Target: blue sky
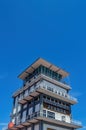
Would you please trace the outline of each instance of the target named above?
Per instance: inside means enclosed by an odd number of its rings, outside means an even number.
[[[73,88],[71,94],[77,98],[78,98],[79,103],[72,107],[73,117],[74,119],[82,121],[84,128],[81,129],[86,130],[86,100],[85,102],[86,94],[86,0],[28,0],[0,0],[0,86],[1,90],[0,97],[0,130],[5,124],[4,123],[8,123],[10,120],[9,116],[11,111],[12,104],[12,100],[11,96],[14,91],[21,87],[22,81],[17,78],[18,74],[22,71],[36,59],[39,57],[41,57],[67,70],[70,74],[70,84]]]

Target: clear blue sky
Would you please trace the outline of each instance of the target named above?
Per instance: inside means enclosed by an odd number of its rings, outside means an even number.
[[[70,81],[72,88],[71,94],[77,98],[78,98],[79,103],[72,107],[73,118],[77,120],[82,120],[83,126],[86,126],[86,100],[85,102],[86,96],[86,0],[0,0],[0,91],[0,129],[2,128],[1,123],[8,123],[10,119],[9,116],[11,111],[12,103],[12,93],[20,87],[21,87],[22,83],[17,77],[18,74],[34,61],[37,57],[42,57],[51,62],[67,70],[70,74]],[[86,130],[86,127],[84,127],[82,130]]]

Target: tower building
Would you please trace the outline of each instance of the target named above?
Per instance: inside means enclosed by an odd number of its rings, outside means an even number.
[[[68,84],[64,82],[64,80],[67,76],[68,78],[69,73],[58,67],[48,62],[41,58],[39,58],[32,64],[21,73],[18,77],[22,80],[23,80],[23,83],[22,87],[13,94],[13,107],[11,117],[11,122],[8,126],[9,130],[74,130],[80,128],[81,128],[81,123],[72,119],[71,106],[77,103],[77,99],[76,99],[71,96],[70,96],[69,92],[71,88]]]

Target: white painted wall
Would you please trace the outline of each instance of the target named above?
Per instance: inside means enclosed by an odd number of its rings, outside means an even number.
[[[65,116],[65,121],[69,123],[71,122],[71,119],[69,115],[67,115],[60,113],[49,110],[44,108],[43,110],[46,110],[46,114],[47,112],[48,111],[56,113],[55,114],[55,119],[58,120],[62,121],[62,116]]]

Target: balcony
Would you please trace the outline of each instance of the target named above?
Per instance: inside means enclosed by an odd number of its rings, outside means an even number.
[[[73,97],[70,96],[70,95],[60,92],[57,90],[55,90],[49,87],[49,88],[45,86],[39,86],[39,87],[36,91],[40,93],[43,93],[52,97],[62,100],[71,104],[76,104],[77,103],[77,99]]]
[[[66,110],[70,110],[71,109],[67,106],[57,103],[54,102],[47,99],[43,99],[43,102],[47,103],[54,106],[62,108]]]
[[[70,127],[75,128],[81,128],[82,127],[82,123],[79,121],[77,121],[71,120],[70,123],[66,122],[66,119],[65,121],[63,120],[59,120],[55,119],[55,116],[48,113],[49,114],[46,114],[42,112],[37,112],[29,116],[28,117],[29,120],[28,121],[32,119],[37,119],[45,121],[48,121],[49,123],[53,123],[57,125],[58,123],[58,125]]]
[[[61,100],[62,100],[71,104],[76,104],[77,103],[77,99],[71,96],[66,93],[64,93],[57,90],[59,89],[54,89],[50,87],[43,85],[39,84],[41,85],[34,86],[36,87],[31,87],[30,91],[25,93],[22,97],[21,95],[21,100],[20,98],[19,103],[24,104],[28,101],[32,99],[32,98],[37,96],[41,93],[45,94],[58,99]]]
[[[75,128],[73,129],[81,128],[82,127],[82,123],[78,121],[71,120],[69,123],[62,119],[63,120],[59,120],[55,119],[55,116],[51,114],[47,113],[49,114],[47,114],[42,111],[43,112],[36,112],[31,115],[28,115],[26,119],[24,119],[24,122],[20,121],[22,122],[18,125],[15,125],[14,128],[11,128],[16,130],[16,128],[23,128],[24,126],[28,126],[32,124],[32,123],[36,123],[40,121],[40,120],[51,123],[56,125],[60,125],[64,127],[64,126],[70,128]]]
[[[46,80],[52,83],[61,87],[65,89],[70,90],[71,88],[66,82],[62,81],[58,81],[43,74],[41,74],[41,77]]]
[[[24,104],[29,101],[40,94],[37,92],[36,91],[36,87],[35,89],[31,89],[28,93],[23,95],[23,99],[22,97],[19,101],[20,104]]]
[[[70,90],[71,88],[69,85],[63,82],[58,81],[49,77],[42,74],[38,75],[34,80],[32,78],[31,82],[28,83],[28,80],[25,85],[26,86],[24,86],[20,89],[18,89],[14,94],[13,92],[13,97],[15,97],[20,94],[25,90],[30,87],[35,83],[41,80],[42,79],[47,80],[47,81],[59,86],[65,89]]]
[[[34,81],[32,78],[31,82],[27,83],[29,82],[27,80],[26,84],[19,89],[15,92],[13,93],[13,97],[15,97],[22,93],[23,91],[27,89],[33,85],[35,84],[33,83],[39,82],[37,81],[41,80],[42,76],[41,78],[41,75],[38,75],[36,79],[35,77]]]

